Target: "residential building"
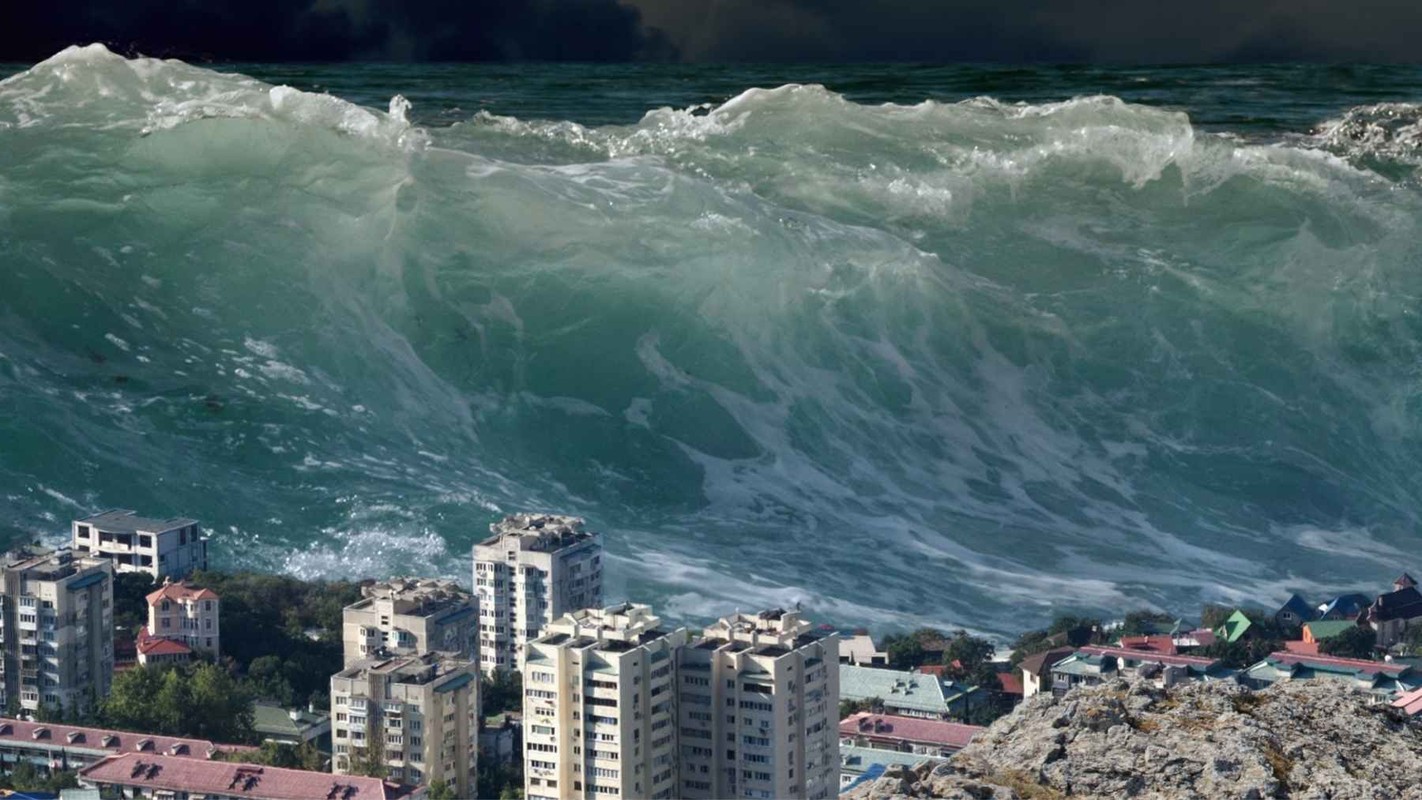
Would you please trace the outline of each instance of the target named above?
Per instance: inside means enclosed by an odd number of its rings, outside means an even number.
[[[220,597],[210,589],[198,589],[183,583],[166,582],[163,586],[146,596],[149,613],[148,625],[140,634],[137,644],[138,663],[145,664],[160,661],[187,661],[193,653],[201,653],[216,660],[220,654]]]
[[[198,521],[185,518],[159,520],[140,517],[130,510],[110,510],[72,523],[72,547],[76,552],[112,560],[116,572],[146,572],[158,580],[166,577],[181,578],[193,571],[207,569],[207,539],[201,535]]]
[[[1050,691],[1052,685],[1051,668],[1064,659],[1074,655],[1076,649],[1069,647],[1057,647],[1025,657],[1019,665],[1022,673],[1023,695],[1024,700],[1044,691]]]
[[[43,707],[74,712],[88,709],[109,692],[113,675],[113,566],[108,560],[77,557],[68,547],[55,550],[32,548],[8,554],[0,580],[0,639],[3,643],[3,690],[0,694],[0,707],[17,707],[33,713]]]
[[[506,712],[485,717],[479,733],[480,763],[501,765],[513,763],[517,758],[521,758],[522,722],[520,713]]]
[[[479,605],[480,661],[483,671],[522,670],[522,653],[527,642],[540,636],[548,623],[572,611],[602,606],[602,547],[600,534],[585,530],[582,518],[547,514],[516,514],[490,526],[492,536],[474,546],[474,583]]]
[[[872,667],[888,667],[888,653],[878,647],[871,636],[861,631],[847,634],[841,633],[839,640],[839,663]]]
[[[1078,686],[1099,684],[1117,677],[1132,677],[1151,681],[1161,689],[1188,682],[1203,682],[1223,680],[1234,674],[1216,659],[1196,656],[1170,655],[1112,647],[1089,646],[1080,648],[1072,655],[1056,663],[1051,669],[1053,695],[1059,696]]]
[[[272,701],[260,700],[254,703],[254,731],[263,741],[296,746],[311,744],[319,749],[330,750],[331,718],[329,714],[319,712],[312,708],[303,709],[297,708],[288,709]]]
[[[1398,694],[1389,705],[1400,710],[1410,717],[1415,717],[1422,713],[1422,687]]]
[[[1281,680],[1330,680],[1361,689],[1374,695],[1377,702],[1389,702],[1422,686],[1422,675],[1409,664],[1374,661],[1284,652],[1276,652],[1241,672],[1238,677],[1241,683],[1255,689],[1264,688]]]
[[[1338,596],[1320,605],[1317,620],[1355,620],[1368,606],[1373,600],[1366,595],[1357,593],[1351,593]]]
[[[837,735],[839,688],[839,634],[816,631],[794,611],[776,609],[753,614],[737,614],[719,620],[679,654],[680,787],[675,796],[688,799],[738,797],[767,798],[832,798],[839,791]]]
[[[1302,628],[1302,641],[1309,644],[1316,644],[1344,633],[1359,626],[1357,622],[1345,620],[1316,620],[1304,624]]]
[[[841,744],[839,749],[840,759],[840,794],[878,779],[888,768],[900,766],[913,768],[925,762],[939,763],[948,759],[897,751]]]
[[[1373,628],[1377,635],[1377,646],[1387,648],[1401,641],[1409,628],[1422,624],[1422,595],[1415,586],[1403,584],[1402,579],[1412,580],[1404,574],[1394,586],[1401,586],[1393,591],[1379,596],[1363,611],[1359,618],[1360,623]]]
[[[939,758],[945,758],[967,746],[976,735],[983,731],[984,727],[938,720],[930,720],[866,712],[859,712],[839,722],[838,729],[841,747],[846,745],[889,750]]]
[[[28,762],[43,773],[53,769],[70,770],[83,768],[110,756],[126,753],[160,754],[178,758],[208,759],[251,751],[250,747],[214,743],[206,740],[78,726],[0,718],[0,761],[10,770],[17,762]]]
[[[478,610],[475,598],[453,581],[433,579],[398,578],[363,587],[363,598],[343,610],[344,663],[348,666],[362,660],[399,655],[418,655],[438,651],[452,658],[478,662]]]
[[[1284,630],[1297,629],[1305,624],[1318,618],[1320,612],[1297,594],[1292,594],[1288,599],[1274,615],[1274,619],[1277,625]]]
[[[1236,609],[1215,631],[1217,639],[1231,643],[1241,640],[1251,628],[1253,623],[1243,611]]]
[[[961,687],[950,681],[945,682],[937,676],[916,672],[871,668],[839,664],[839,688],[841,700],[872,702],[884,713],[929,719],[948,719],[965,713],[971,701],[972,693],[967,687]]]
[[[79,771],[80,785],[96,788],[106,797],[159,798],[166,800],[419,800],[428,794],[426,786],[415,789],[370,777],[342,775],[223,761],[212,761],[144,753],[127,753],[108,757]]]
[[[473,797],[477,775],[478,725],[480,718],[479,674],[475,662],[445,659],[437,653],[358,661],[331,678],[333,773],[344,775],[359,771],[371,761],[385,765],[389,779],[413,785],[442,780],[453,786],[457,797]]]
[[[686,628],[667,629],[647,605],[622,604],[605,608],[575,611],[550,622],[545,633],[528,643],[523,673],[525,793],[527,800],[564,800],[679,797],[678,773],[677,653],[688,641]]]

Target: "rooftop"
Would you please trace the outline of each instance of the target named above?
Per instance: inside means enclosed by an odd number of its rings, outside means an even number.
[[[215,752],[244,752],[254,748],[237,745],[217,744],[207,740],[166,736],[79,726],[32,722],[0,717],[0,744],[11,747],[29,744],[36,746],[58,746],[71,751],[87,751],[102,754],[142,753],[147,754],[161,753],[178,758],[208,759]]]
[[[425,654],[383,658],[364,659],[356,661],[334,676],[347,679],[358,679],[370,673],[386,676],[387,683],[413,685],[421,685],[437,681],[453,673],[460,672],[471,666],[470,662],[449,658],[437,651]]]
[[[1021,670],[1040,676],[1044,673],[1050,671],[1051,667],[1074,654],[1075,650],[1069,647],[1054,648],[1028,656],[1022,660],[1019,666]]]
[[[941,682],[935,676],[912,672],[840,664],[840,695],[842,699],[858,700],[881,699],[887,708],[898,708],[945,716],[950,710],[944,695]]]
[[[259,733],[269,735],[278,735],[299,736],[312,728],[327,724],[331,718],[327,715],[316,713],[302,709],[287,709],[275,703],[266,701],[259,701],[254,704],[254,730]]]
[[[1319,620],[1306,623],[1302,626],[1316,642],[1339,635],[1349,630],[1357,627],[1357,622],[1350,620]]]
[[[1092,656],[1109,656],[1124,660],[1158,663],[1163,665],[1189,667],[1201,670],[1206,670],[1218,664],[1218,659],[1196,656],[1174,655],[1117,647],[1086,646],[1078,649],[1077,653]]]
[[[838,724],[841,737],[868,736],[961,749],[985,728],[978,726],[935,720],[919,719],[895,715],[860,712],[844,719]]]
[[[521,513],[507,516],[502,520],[489,526],[492,536],[478,543],[483,547],[496,546],[502,543],[517,544],[519,549],[540,552],[551,552],[596,538],[598,534],[584,530],[585,519],[579,517],[542,513]]]
[[[158,533],[198,524],[197,520],[182,517],[166,519],[159,519],[140,517],[132,510],[115,509],[105,511],[87,518],[77,520],[77,524],[86,524],[105,532],[116,533]]]
[[[107,560],[84,557],[77,557],[69,547],[54,549],[32,546],[26,546],[7,553],[5,559],[5,569],[22,571],[31,579],[51,581],[63,580],[81,571],[107,564]]]
[[[423,617],[433,616],[447,610],[469,606],[472,602],[471,594],[454,581],[442,579],[405,577],[381,581],[362,588],[363,599],[352,604],[348,609],[359,610],[372,606],[376,601],[383,600],[391,603],[395,613]]]
[[[168,583],[147,595],[146,600],[149,606],[154,606],[166,599],[174,601],[197,600],[208,599],[215,600],[219,599],[218,595],[210,589],[193,587],[181,581],[177,583]]]
[[[147,793],[167,792],[214,796],[252,798],[256,800],[390,800],[407,795],[409,790],[375,778],[261,766],[229,762],[174,758],[159,755],[129,754],[110,757],[80,771],[80,777],[87,782],[144,788]]]
[[[137,652],[147,657],[170,655],[180,656],[193,654],[191,648],[181,641],[164,637],[152,636],[146,628],[141,628],[135,643]]]
[[[942,757],[902,752],[891,750],[840,744],[839,751],[841,764],[846,772],[861,773],[876,763],[885,767],[900,765],[912,767],[927,761],[944,761]]]

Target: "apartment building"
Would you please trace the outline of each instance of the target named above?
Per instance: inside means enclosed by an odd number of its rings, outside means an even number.
[[[575,611],[548,624],[546,633],[528,643],[524,673],[524,725],[525,797],[529,800],[563,800],[678,797],[677,764],[676,660],[689,635],[684,628],[667,629],[647,605],[622,604],[613,607]]]
[[[701,637],[679,652],[679,700],[680,778],[678,798],[832,798],[839,792],[838,712],[839,634],[821,634],[795,612],[778,609],[752,614],[734,614],[705,629]]]
[[[182,518],[161,520],[139,517],[131,510],[110,510],[72,523],[72,547],[76,553],[110,559],[116,572],[146,572],[156,579],[184,577],[192,571],[207,569],[207,539],[201,535],[198,521]]]
[[[600,534],[586,531],[581,518],[546,514],[516,514],[490,526],[492,536],[474,546],[474,585],[478,597],[480,638],[479,645],[480,664],[485,672],[522,669],[522,652],[527,642],[541,635],[547,624],[569,612],[602,605],[602,547]]]
[[[357,774],[372,761],[385,765],[389,779],[413,786],[442,780],[454,787],[456,797],[473,797],[476,789],[480,706],[478,665],[469,661],[446,659],[437,653],[358,661],[331,678],[333,772],[340,775]]]
[[[28,548],[7,555],[0,577],[0,640],[3,644],[3,690],[0,694],[0,707],[17,707],[32,713],[41,708],[73,710],[86,709],[109,692],[113,675],[113,565],[106,560],[78,557],[69,549]]]
[[[173,583],[169,582],[146,596],[149,613],[149,620],[137,643],[137,656],[140,664],[163,661],[189,661],[193,653],[203,653],[215,659],[220,655],[220,598],[213,590],[195,588],[181,582]]]
[[[433,579],[397,578],[362,588],[364,597],[343,610],[344,664],[348,666],[365,659],[399,655],[420,655],[438,650],[451,658],[478,662],[479,651],[478,608],[474,597],[452,581]]]
[[[179,758],[160,753],[129,752],[111,756],[78,771],[80,786],[98,791],[96,796],[107,798],[159,798],[163,800],[422,800],[427,794],[426,787],[413,788],[371,777],[355,776],[337,777],[327,773],[228,761]]]

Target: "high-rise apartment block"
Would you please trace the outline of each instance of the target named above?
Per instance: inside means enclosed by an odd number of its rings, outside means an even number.
[[[363,599],[345,608],[343,614],[344,663],[349,666],[361,660],[394,655],[420,655],[437,651],[451,658],[478,662],[478,611],[475,598],[451,580],[401,578],[381,582],[363,588]]]
[[[527,642],[539,636],[550,621],[575,610],[602,605],[602,547],[600,534],[584,530],[584,522],[581,518],[543,514],[516,514],[490,526],[492,536],[474,547],[474,584],[479,603],[480,651],[481,666],[485,672],[522,669],[522,653]]]
[[[113,675],[113,565],[106,560],[78,557],[68,548],[53,550],[31,548],[7,555],[0,576],[0,641],[3,647],[3,690],[0,694],[0,708],[14,703],[31,712],[43,708],[71,711],[86,710],[110,691]]]
[[[838,634],[820,635],[794,611],[774,610],[751,615],[736,614],[707,627],[701,637],[679,652],[680,778],[678,798],[832,798],[839,792],[838,711]]]
[[[146,572],[156,579],[184,577],[192,571],[207,569],[207,539],[201,536],[198,521],[180,518],[162,520],[143,518],[128,510],[110,510],[72,523],[72,548],[80,554],[112,560],[115,572]]]
[[[531,800],[677,797],[677,754],[676,668],[677,652],[688,641],[685,628],[667,629],[646,605],[625,604],[606,608],[580,610],[551,622],[544,635],[528,643],[524,676],[525,797]]]
[[[333,772],[337,774],[360,774],[373,763],[384,766],[389,779],[414,786],[440,780],[452,785],[456,797],[475,797],[480,713],[479,676],[477,665],[469,661],[449,660],[434,654],[359,661],[331,677]]]

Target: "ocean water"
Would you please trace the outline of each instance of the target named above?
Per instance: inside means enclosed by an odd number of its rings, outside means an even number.
[[[468,579],[469,548],[500,513],[539,508],[581,514],[608,537],[611,595],[653,601],[665,614],[694,621],[735,609],[801,603],[819,620],[884,627],[928,623],[1010,633],[1065,610],[1110,612],[1144,605],[1189,614],[1199,604],[1382,587],[1399,569],[1418,569],[1422,474],[1422,69],[1381,67],[1095,68],[420,66],[201,66],[120,57],[96,46],[68,50],[0,81],[0,526],[10,538],[60,539],[71,516],[109,506],[195,516],[212,526],[217,563],[328,577],[420,572]]]

